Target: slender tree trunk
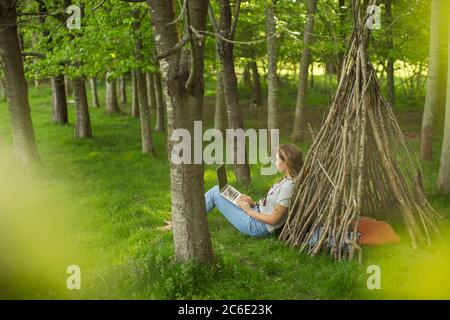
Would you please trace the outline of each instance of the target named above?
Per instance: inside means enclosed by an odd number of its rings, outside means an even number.
[[[65,91],[66,97],[72,97],[74,93],[73,90],[72,82],[66,75],[64,82],[65,80]]]
[[[76,109],[76,114],[75,137],[78,138],[92,138],[92,132],[88,107],[88,103],[86,90],[85,83],[84,79],[80,78],[76,78],[71,81],[72,82],[75,101]]]
[[[278,121],[278,103],[279,105],[278,90],[277,65],[277,56],[276,37],[274,36],[276,32],[276,25],[274,11],[274,7],[276,4],[276,0],[266,0],[266,31],[267,43],[268,65],[268,74],[267,78],[268,92],[268,123],[267,125],[269,130],[279,128]]]
[[[160,132],[164,132],[165,130],[165,119],[164,112],[165,108],[162,89],[161,79],[161,75],[159,71],[155,74],[155,82],[156,104],[156,122],[155,131]]]
[[[317,0],[307,0],[308,5],[307,8],[307,13],[304,36],[304,47],[302,53],[300,64],[299,81],[296,106],[292,136],[294,141],[300,141],[304,137],[304,133],[306,130],[306,125],[305,116],[307,95],[308,73],[309,66],[311,59],[310,46],[313,41],[313,35],[314,17],[317,7]]]
[[[32,122],[28,97],[28,88],[24,73],[23,63],[18,39],[16,6],[12,5],[12,1],[0,1],[0,59],[4,64],[5,88],[7,93],[14,148],[16,157],[21,164],[26,165],[40,164],[41,160],[37,150]]]
[[[219,55],[221,59],[222,69],[222,79],[224,87],[224,91],[228,114],[228,127],[232,129],[243,129],[243,120],[241,110],[239,103],[239,96],[237,86],[237,80],[235,71],[233,51],[233,43],[219,39]],[[230,34],[232,30],[231,18],[231,9],[229,0],[220,0],[220,33],[227,39],[234,40],[234,35]],[[248,167],[247,155],[245,155],[245,164],[237,164],[237,144],[234,140],[234,152],[235,156],[233,170],[238,181],[243,184],[249,184],[251,179],[249,165]]]
[[[107,114],[115,114],[119,112],[119,106],[117,96],[117,91],[116,80],[110,80],[109,82],[107,78],[106,81],[106,94],[105,105]]]
[[[154,73],[147,73],[145,74],[146,78],[146,79],[147,98],[149,102],[149,106],[150,110],[155,110],[155,112],[157,108],[156,103],[155,84],[155,77]]]
[[[2,101],[6,100],[6,88],[4,79],[1,78],[0,81],[0,101]]]
[[[217,73],[216,90],[215,113],[214,122],[215,120],[215,128],[218,129],[224,134],[227,127],[226,109],[226,105],[224,93],[223,84],[221,73],[220,69]]]
[[[149,154],[154,155],[155,153],[151,131],[150,116],[150,112],[148,104],[147,96],[146,79],[145,74],[140,71],[138,71],[136,75],[137,81],[137,86],[139,105],[140,119],[141,127],[142,149],[143,154]]]
[[[214,261],[205,207],[203,175],[204,171],[202,164],[177,164],[170,160],[170,173],[172,202],[173,228],[173,236],[175,247],[175,253],[177,260],[185,261],[195,259],[203,263],[210,264]],[[177,51],[161,60],[161,70],[163,78],[163,86],[167,108],[169,137],[178,128],[189,130],[193,138],[194,121],[201,121],[203,104],[204,88],[203,76],[204,68],[204,38],[190,42],[192,50],[192,69],[189,65],[189,55]],[[173,1],[159,0],[148,0],[151,11],[158,55],[169,52],[180,40],[176,25],[172,23],[176,18],[175,10]],[[192,27],[196,30],[206,30],[206,26],[208,2],[203,0],[190,0],[187,4]],[[168,153],[170,159],[175,142],[168,140]],[[187,56],[187,60],[181,57]]]
[[[430,161],[432,160],[432,146],[433,128],[434,116],[436,108],[438,96],[437,87],[438,89],[438,77],[439,41],[439,27],[440,21],[439,21],[441,5],[440,0],[431,0],[431,18],[430,41],[429,63],[426,93],[425,104],[422,122],[421,143],[421,156],[423,160]]]
[[[68,113],[67,102],[65,92],[64,76],[60,75],[51,79],[52,91],[52,103],[53,113],[52,118],[53,122],[58,123],[56,124],[64,125],[68,124]]]
[[[249,62],[249,66],[252,74],[252,95],[253,99],[252,99],[255,106],[260,106],[262,103],[262,98],[260,77],[257,65],[256,60],[256,53],[253,58],[255,59]]]
[[[249,91],[252,91],[253,93],[253,87],[251,77],[250,68],[249,63],[247,63],[244,68],[242,78],[243,83],[245,87],[249,89]]]
[[[139,118],[139,103],[137,79],[136,74],[136,70],[133,70],[132,73],[132,108],[131,113],[132,111],[132,116],[136,118]]]
[[[393,108],[395,107],[395,88],[394,65],[394,60],[392,56],[394,47],[393,46],[393,34],[392,28],[389,28],[387,32],[387,44],[388,48],[387,67],[386,71],[387,75],[387,97],[388,101]],[[385,0],[386,20],[387,24],[391,26],[392,20],[392,0]]]
[[[94,108],[100,108],[99,100],[98,95],[96,78],[95,77],[90,79],[91,94],[92,100],[92,104]]]
[[[122,110],[126,110],[127,101],[126,84],[126,77],[127,76],[123,75],[119,78],[119,89],[120,103]]]
[[[438,185],[441,190],[447,194],[450,194],[450,81],[447,81],[447,90],[446,107],[445,116],[444,135],[441,155],[439,172]],[[448,67],[447,65],[448,72],[447,79],[450,79],[450,53],[448,56]],[[450,52],[450,29],[449,27],[448,36],[448,42],[449,54]]]
[[[147,92],[147,83],[145,74],[142,70],[138,69],[136,73],[137,91],[139,103],[140,120],[141,128],[142,152],[145,154],[155,155],[154,146],[152,136],[150,118],[150,111],[148,103]],[[140,10],[133,10],[133,16],[134,18],[133,27],[136,44],[135,42],[135,53],[137,61],[143,61],[143,43],[140,32],[140,21],[138,20],[140,16]]]

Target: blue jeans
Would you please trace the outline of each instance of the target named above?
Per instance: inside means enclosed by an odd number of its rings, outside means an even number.
[[[216,185],[205,193],[206,212],[210,212],[215,207],[219,210],[228,221],[239,231],[249,236],[258,237],[263,237],[270,234],[264,222],[258,220],[248,215],[239,207],[230,201],[224,198],[220,193],[219,187]]]

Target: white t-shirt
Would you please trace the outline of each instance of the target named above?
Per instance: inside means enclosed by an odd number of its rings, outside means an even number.
[[[259,200],[259,208],[260,212],[264,214],[271,215],[274,211],[277,204],[288,207],[293,193],[294,181],[291,179],[284,178],[283,180],[273,185],[268,192],[266,196],[266,201],[264,205],[264,199]],[[286,213],[279,222],[275,225],[270,225],[266,223],[266,226],[269,232],[273,233],[277,229],[279,228],[286,222],[288,214]]]

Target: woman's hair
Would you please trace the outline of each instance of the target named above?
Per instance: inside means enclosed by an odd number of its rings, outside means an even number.
[[[281,144],[278,149],[279,153],[279,158],[286,163],[288,170],[289,175],[293,178],[296,178],[300,171],[303,165],[303,158],[302,153],[295,145],[291,144]]]

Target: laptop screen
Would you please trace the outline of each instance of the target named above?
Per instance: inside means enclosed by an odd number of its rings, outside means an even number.
[[[216,169],[218,180],[219,185],[219,189],[222,190],[227,184],[227,177],[225,167],[225,165],[223,164]]]

